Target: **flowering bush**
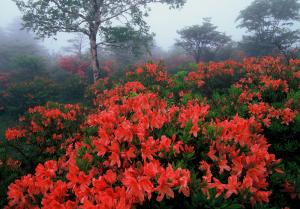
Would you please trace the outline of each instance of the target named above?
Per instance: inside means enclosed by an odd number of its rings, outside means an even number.
[[[84,60],[79,57],[75,56],[64,56],[59,59],[58,64],[60,68],[70,73],[77,75],[81,77],[85,77],[86,76],[86,72],[90,65],[90,63],[89,62]]]
[[[22,114],[30,107],[33,107],[37,105],[41,105],[45,104],[49,100],[56,100],[58,93],[58,85],[49,79],[40,77],[37,77],[32,80],[24,82],[17,83],[13,83],[6,88],[0,95],[0,109],[2,105],[2,111],[7,114],[17,115]]]
[[[8,129],[6,133],[6,140],[17,148],[28,145],[23,154],[38,153],[31,170],[8,186],[6,208],[103,208],[120,209],[143,208],[273,208],[296,207],[299,197],[299,146],[297,142],[299,134],[299,107],[297,101],[299,95],[298,62],[294,59],[290,65],[283,64],[279,58],[266,57],[260,59],[248,58],[241,63],[231,61],[204,64],[200,63],[198,67],[172,75],[161,65],[150,63],[135,69],[118,82],[112,82],[107,79],[101,79],[90,88],[93,93],[93,105],[87,110],[81,108],[77,105],[67,105],[49,104],[44,107],[31,108],[17,127]],[[12,170],[15,166],[23,166],[26,161],[20,157],[20,161],[1,161],[0,167],[9,164]]]
[[[19,119],[19,125],[13,128],[6,129],[5,138],[9,142],[9,146],[18,147],[18,152],[27,160],[23,168],[29,169],[33,169],[39,162],[43,162],[47,159],[56,159],[60,156],[65,153],[68,146],[80,138],[80,128],[83,121],[83,114],[79,105],[62,105],[54,103],[49,103],[45,106],[37,106],[28,110],[28,113]]]

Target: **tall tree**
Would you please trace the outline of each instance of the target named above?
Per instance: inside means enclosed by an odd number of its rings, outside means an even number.
[[[298,0],[254,0],[248,7],[241,11],[237,19],[241,23],[237,26],[241,28],[246,28],[249,35],[244,36],[240,45],[245,52],[249,55],[252,56],[275,55],[282,54],[288,58],[290,54],[291,50],[300,39],[299,30],[294,30],[292,29],[295,22],[299,20],[299,13],[300,5]]]
[[[24,27],[31,29],[37,33],[40,37],[49,37],[55,35],[59,32],[79,32],[88,36],[90,43],[90,49],[92,60],[92,64],[94,79],[97,79],[99,70],[99,66],[97,50],[97,37],[105,28],[110,27],[116,22],[124,23],[141,28],[147,32],[148,28],[147,23],[143,20],[143,16],[147,15],[150,9],[149,6],[150,3],[161,3],[170,5],[170,8],[177,8],[184,5],[186,0],[14,0],[23,14]]]
[[[226,35],[216,30],[218,28],[212,24],[210,18],[204,18],[204,21],[202,25],[196,25],[185,28],[177,32],[180,36],[180,40],[176,40],[176,45],[181,47],[185,50],[187,54],[193,56],[196,62],[199,62],[201,59],[205,61],[214,54],[223,46],[232,40]]]

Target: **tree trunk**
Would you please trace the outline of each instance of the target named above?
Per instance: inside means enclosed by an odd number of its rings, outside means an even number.
[[[100,70],[100,65],[99,65],[97,49],[96,34],[92,34],[90,37],[90,44],[91,56],[92,62],[93,78],[93,79],[95,83],[98,78]]]
[[[197,64],[200,62],[202,53],[201,52],[201,47],[200,46],[196,48],[193,52],[194,54],[193,55],[195,60]]]
[[[199,63],[201,59],[201,55],[200,54],[196,54],[195,53],[194,58],[197,64],[199,64]]]

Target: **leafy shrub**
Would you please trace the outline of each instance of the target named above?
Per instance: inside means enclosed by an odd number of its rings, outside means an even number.
[[[32,80],[14,84],[9,87],[3,94],[0,100],[0,103],[3,108],[3,112],[8,114],[17,115],[25,112],[29,107],[33,107],[38,105],[42,105],[49,101],[57,100],[58,90],[58,86],[52,81],[45,78],[40,78],[38,77]]]

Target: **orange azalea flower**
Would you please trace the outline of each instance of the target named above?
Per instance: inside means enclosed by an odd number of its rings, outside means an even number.
[[[25,137],[26,131],[22,129],[16,128],[10,128],[6,130],[5,134],[5,138],[9,141],[15,140],[20,138]]]
[[[136,73],[138,74],[142,74],[143,73],[143,69],[139,67],[139,68],[136,69]]]
[[[230,176],[228,179],[228,183],[225,187],[227,191],[226,190],[225,197],[226,199],[230,197],[232,194],[236,194],[237,196],[238,192],[238,189],[240,184],[238,183],[237,176]]]
[[[293,112],[290,108],[285,108],[282,112],[282,123],[287,125],[293,121],[297,114],[294,110]]]
[[[172,189],[171,190],[172,184],[172,180],[167,177],[166,173],[162,173],[158,180],[158,187],[156,189],[158,192],[159,193],[157,197],[157,201],[161,202],[165,195],[169,197],[174,198],[174,193]]]
[[[218,162],[219,170],[220,168],[219,173],[221,174],[225,171],[223,170],[230,171],[231,169],[227,164],[226,155],[222,156],[225,157],[223,160],[219,160]]]

